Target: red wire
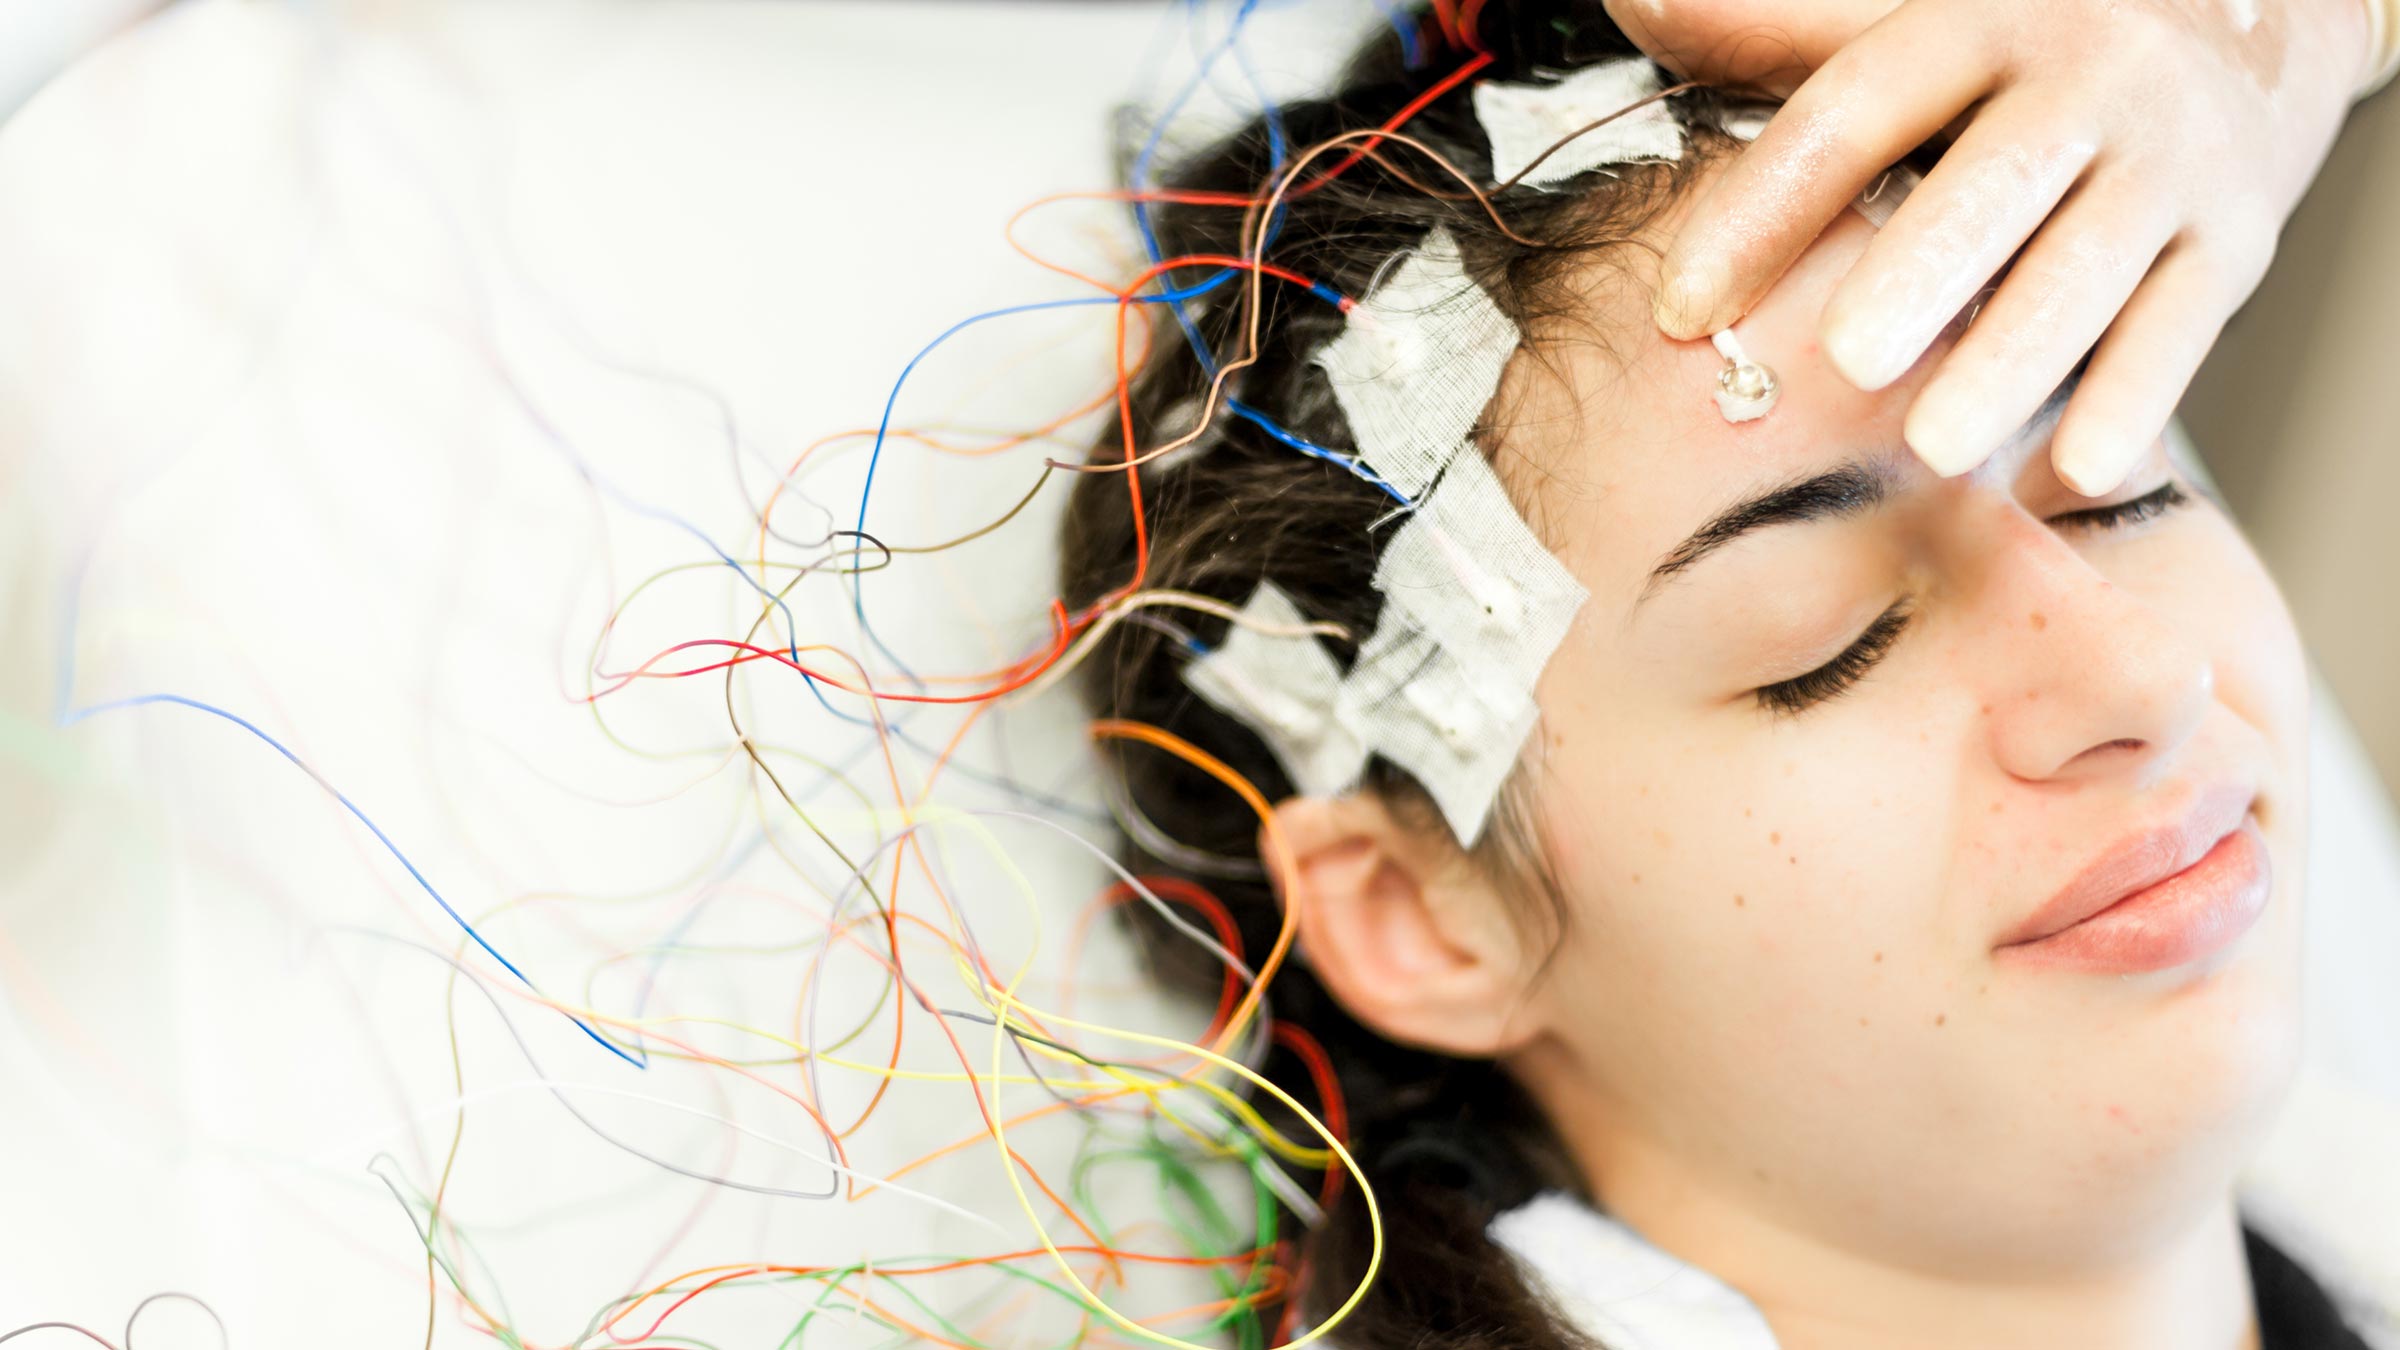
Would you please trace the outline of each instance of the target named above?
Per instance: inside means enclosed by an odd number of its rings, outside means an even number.
[[[1426,90],[1378,128],[1378,133],[1393,131],[1492,62],[1495,58],[1489,51],[1478,54],[1453,73]],[[1352,167],[1381,144],[1382,136],[1370,136],[1336,165],[1292,190],[1286,197],[1299,197],[1315,190]]]
[[[1465,45],[1461,38],[1457,20],[1452,11],[1449,0],[1431,0],[1431,10],[1444,40],[1453,47],[1461,47]]]
[[[1486,50],[1480,38],[1479,21],[1486,0],[1466,0],[1459,21],[1462,37],[1462,44],[1479,52]]]

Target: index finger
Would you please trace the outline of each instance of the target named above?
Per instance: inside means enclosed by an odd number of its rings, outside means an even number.
[[[1983,37],[1990,20],[1977,4],[1905,4],[1835,54],[1807,80],[1696,204],[1663,261],[1656,321],[1671,338],[1692,339],[1720,330],[1740,318],[1851,200],[1879,174],[1942,129],[1992,88],[1999,72]]]

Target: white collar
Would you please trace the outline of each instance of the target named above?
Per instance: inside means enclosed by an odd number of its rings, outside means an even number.
[[[1654,1246],[1631,1227],[1564,1192],[1549,1191],[1493,1220],[1488,1235],[1526,1267],[1552,1305],[1580,1330],[1613,1350],[1777,1350],[1777,1341],[1757,1307],[1742,1294],[1701,1269]]]
[[[2400,1350],[2400,1148],[2400,1110],[2379,1097],[2346,1088],[2325,1076],[2304,1073],[2262,1147],[2238,1180],[2236,1205],[2244,1221],[2286,1252],[2325,1289],[2349,1324],[2376,1350]],[[1548,1191],[1493,1220],[1488,1235],[1524,1265],[1543,1293],[1573,1325],[1613,1350],[1778,1350],[1778,1343],[1756,1304],[1715,1276],[1658,1248],[1631,1227],[1565,1192]]]

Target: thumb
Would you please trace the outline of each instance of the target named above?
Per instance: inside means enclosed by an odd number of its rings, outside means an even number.
[[[1647,56],[1682,77],[1714,85],[1752,87],[1785,98],[1811,73],[1856,36],[1898,7],[1899,0],[1653,0],[1603,0],[1607,13]]]

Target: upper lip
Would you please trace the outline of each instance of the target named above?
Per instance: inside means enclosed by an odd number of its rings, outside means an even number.
[[[2035,941],[2064,930],[2192,866],[2243,823],[2255,799],[2255,789],[2244,782],[2208,783],[2187,795],[2181,811],[2126,834],[2093,857],[2063,888],[2001,937],[1999,946]]]

